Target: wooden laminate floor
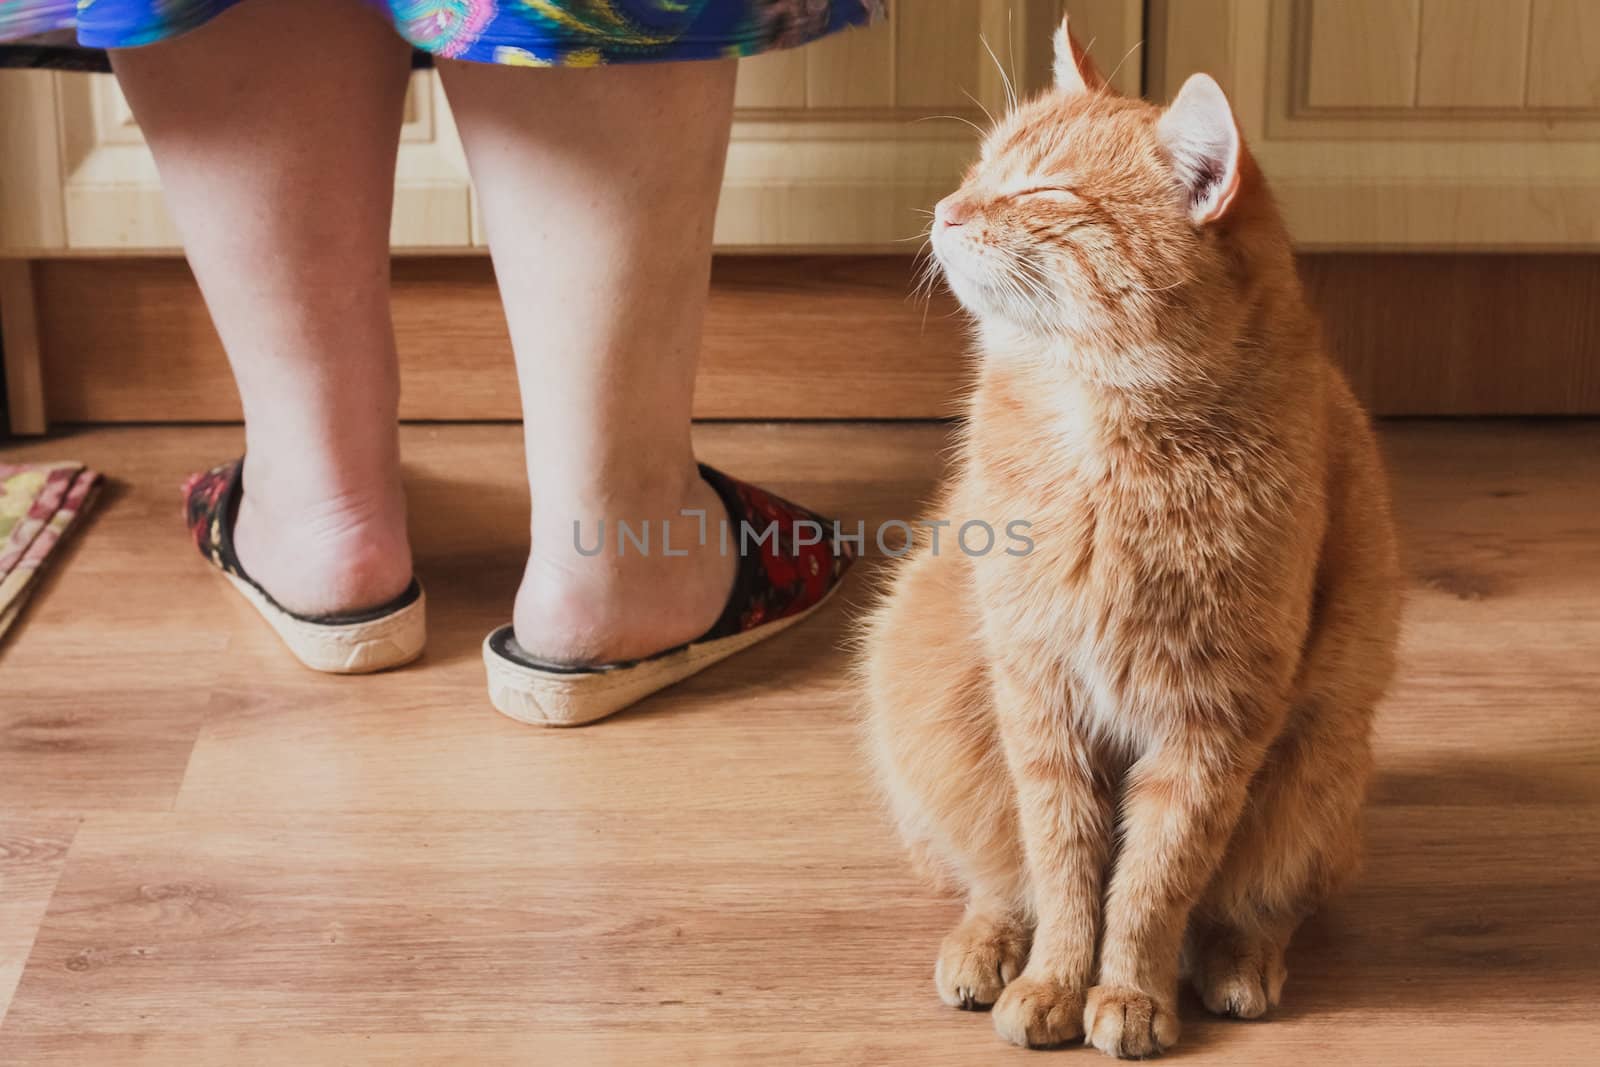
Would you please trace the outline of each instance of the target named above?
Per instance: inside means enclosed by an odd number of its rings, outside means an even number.
[[[414,426],[404,431],[420,572],[429,587],[433,644],[418,666],[371,679],[316,676],[294,666],[265,625],[196,558],[177,515],[181,476],[241,447],[235,428],[89,430],[5,450],[8,456],[85,459],[118,480],[0,653],[0,1062],[68,1064],[417,1063],[907,1063],[1088,1062],[1088,1049],[1029,1055],[1000,1045],[986,1017],[943,1008],[930,985],[934,947],[959,910],[914,882],[866,784],[856,745],[843,635],[870,582],[862,567],[839,608],[613,720],[580,731],[539,731],[496,715],[485,702],[478,641],[509,613],[526,515],[515,426]],[[1264,1023],[1216,1022],[1188,1001],[1179,1060],[1236,1064],[1595,1063],[1600,1023],[1600,424],[1406,423],[1386,426],[1411,577],[1402,674],[1381,718],[1365,877],[1296,941],[1285,1006]],[[930,425],[711,425],[699,431],[704,458],[834,514],[871,521],[912,513],[936,477],[945,431]]]

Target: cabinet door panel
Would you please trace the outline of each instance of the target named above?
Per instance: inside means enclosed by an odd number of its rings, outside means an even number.
[[[807,63],[804,50],[792,49],[747,58],[740,61],[735,98],[735,108],[746,111],[754,109],[797,109],[806,107]]]
[[[0,70],[0,254],[35,255],[61,251],[66,245],[66,231],[62,199],[61,161],[55,123],[56,97],[54,76],[48,72],[29,70]]]
[[[1528,105],[1539,108],[1600,109],[1600,37],[1600,5],[1591,0],[1532,0],[1530,53],[1540,59],[1529,67]]]
[[[897,21],[895,28],[896,54],[904,60],[895,65],[895,103],[910,108],[970,107],[962,92],[977,93],[983,53],[973,45],[982,43],[982,4],[977,0],[951,0],[941,5],[936,18],[914,11]]]
[[[155,252],[176,251],[181,242],[163,201],[157,168],[129,108],[111,75],[60,74],[36,75],[49,78],[55,107],[52,127],[62,219],[62,246],[75,251],[105,250]],[[471,244],[469,183],[449,112],[437,79],[431,72],[418,72],[409,87],[399,151],[391,238],[397,248],[463,248]]]
[[[1309,32],[1309,50],[1306,60],[1309,103],[1316,107],[1404,107],[1413,104],[1416,88],[1414,61],[1418,51],[1420,0],[1311,0],[1305,11]]]
[[[1517,108],[1523,104],[1527,76],[1528,38],[1531,9],[1530,0],[1423,0],[1417,66],[1417,103],[1418,107]]]
[[[1030,92],[1048,85],[1052,34],[1065,9],[1070,10],[1075,30],[1125,91],[1138,92],[1141,74],[1142,0],[953,0],[937,3],[892,3],[889,23],[839,35],[803,49],[804,67],[770,55],[742,61],[735,125],[716,236],[723,249],[817,249],[906,251],[927,226],[927,209],[955,186],[976,149],[976,131],[1006,107],[1009,92]]]
[[[847,32],[802,48],[741,60],[734,128],[716,239],[722,249],[904,250],[926,227],[926,210],[954,187],[974,152],[978,128],[1003,110],[1011,91],[1030,92],[1047,85],[1052,33],[1064,9],[1071,10],[1076,31],[1124,91],[1137,92],[1142,74],[1143,0],[951,0],[935,4],[904,0],[883,24]],[[163,203],[155,164],[123,99],[110,76],[4,72],[0,100],[0,254],[108,251],[174,252],[180,242]],[[398,161],[392,241],[398,250],[450,250],[483,246],[464,157],[437,77],[425,71],[412,81]]]
[[[1150,85],[1156,98],[1168,98],[1189,73],[1207,69],[1229,93],[1240,127],[1272,185],[1300,247],[1307,249],[1574,249],[1600,247],[1600,115],[1592,66],[1577,59],[1573,42],[1600,35],[1593,6],[1517,0],[1152,0]]]
[[[894,70],[896,42],[891,24],[882,24],[843,32],[806,46],[802,52],[806,67],[806,105],[808,109],[861,108],[892,108],[895,104]]]

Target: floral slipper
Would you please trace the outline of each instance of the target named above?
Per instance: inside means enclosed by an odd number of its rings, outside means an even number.
[[[402,665],[420,656],[425,643],[425,596],[415,578],[400,596],[382,606],[358,612],[318,616],[298,615],[281,606],[242,569],[231,538],[242,487],[243,458],[188,477],[183,487],[185,518],[201,554],[227,578],[262,615],[298,659],[313,670],[345,674],[368,673]]]
[[[825,603],[856,556],[850,544],[837,536],[835,524],[797,505],[701,464],[701,476],[715,489],[726,507],[729,522],[714,535],[725,550],[739,553],[735,580],[723,613],[706,633],[689,643],[642,659],[590,667],[572,667],[540,661],[517,644],[510,624],[489,633],[483,646],[491,702],[497,710],[519,721],[540,725],[575,726],[601,719],[792,626]]]

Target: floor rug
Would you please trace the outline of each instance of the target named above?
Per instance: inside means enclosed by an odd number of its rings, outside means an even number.
[[[34,586],[41,567],[88,508],[101,482],[101,475],[76,462],[0,464],[0,638],[9,630]]]

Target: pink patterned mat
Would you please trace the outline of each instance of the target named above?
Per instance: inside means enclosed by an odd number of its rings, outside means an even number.
[[[76,462],[26,464],[0,464],[0,638],[10,627],[35,584],[36,574],[61,540],[86,512],[101,481],[101,475]]]

